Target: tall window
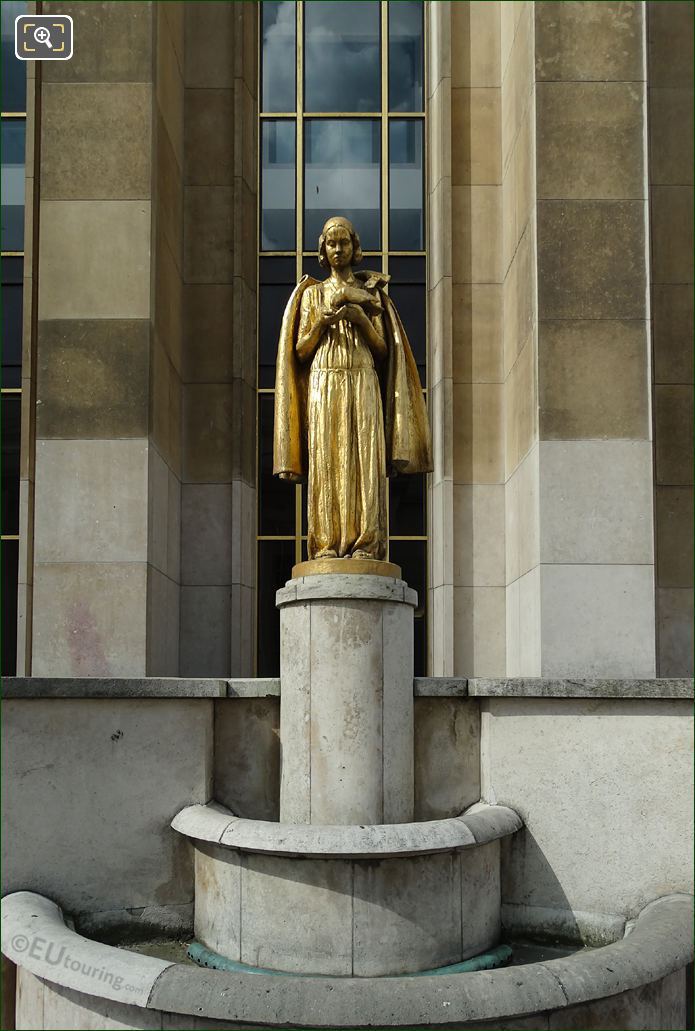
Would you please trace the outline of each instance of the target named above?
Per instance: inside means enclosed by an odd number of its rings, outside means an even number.
[[[19,461],[21,406],[22,307],[24,247],[24,176],[26,121],[26,64],[16,59],[14,52],[14,21],[17,15],[26,13],[26,3],[4,0],[1,13],[2,71],[2,167],[1,256],[2,270],[2,524],[2,675],[14,675],[16,667],[18,550],[19,544]]]
[[[303,273],[325,279],[316,257],[320,229],[331,214],[350,217],[359,232],[364,254],[363,267],[390,273],[393,281],[389,290],[402,316],[426,391],[426,273],[424,211],[424,4],[419,0],[341,2],[337,0],[266,0],[261,4],[259,272],[258,395],[258,595],[257,672],[261,677],[279,673],[279,624],[274,592],[288,580],[292,565],[306,558],[306,498],[303,486],[292,487],[272,477],[274,382],[278,338],[283,311],[294,285]],[[424,675],[426,656],[426,493],[424,476],[404,476],[389,481],[389,559],[402,567],[405,580],[417,590],[419,602],[415,623],[415,672]]]

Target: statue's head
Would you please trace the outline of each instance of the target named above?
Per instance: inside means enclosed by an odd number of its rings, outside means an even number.
[[[323,267],[336,264],[340,266],[344,264],[357,265],[362,261],[362,251],[359,237],[351,222],[343,216],[333,216],[326,221],[319,239],[318,256],[319,264]]]

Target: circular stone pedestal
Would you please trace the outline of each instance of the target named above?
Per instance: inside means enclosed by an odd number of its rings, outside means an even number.
[[[276,594],[281,623],[281,722],[282,758],[280,820],[287,823],[326,824],[378,824],[407,822],[413,818],[413,614],[418,597],[403,581],[392,577],[354,573],[329,573],[292,579]]]
[[[239,819],[215,805],[188,807],[173,820],[175,829],[195,839],[195,938],[210,950],[236,962],[293,973],[370,977],[411,973],[457,963],[497,945],[500,932],[500,889],[499,838],[518,830],[522,823],[516,813],[504,807],[484,806],[464,817],[430,822],[360,827],[291,825]]]

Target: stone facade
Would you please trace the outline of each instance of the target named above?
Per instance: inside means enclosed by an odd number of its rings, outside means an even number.
[[[692,385],[692,249],[691,245],[692,7],[685,3],[428,3],[428,121],[429,399],[436,465],[429,479],[429,673],[450,676],[671,676],[692,671],[692,475],[688,459]],[[255,5],[144,3],[67,6],[85,44],[70,62],[30,67],[19,644],[20,674],[249,676],[254,670],[257,85]],[[129,45],[105,47],[115,33]]]

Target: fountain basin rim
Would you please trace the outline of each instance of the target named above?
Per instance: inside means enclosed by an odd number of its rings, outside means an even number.
[[[171,822],[172,828],[188,837],[236,850],[290,857],[309,858],[385,859],[430,854],[480,846],[517,831],[523,826],[522,820],[514,810],[504,806],[477,804],[458,817],[448,819],[413,823],[369,825],[315,825],[280,823],[239,818],[217,802],[205,805],[195,804],[182,809]]]
[[[3,901],[2,951],[10,960],[49,982],[93,996],[163,1012],[254,1024],[303,1028],[326,1028],[450,1026],[556,1011],[618,994],[664,978],[692,960],[692,896],[670,895],[655,900],[643,909],[629,934],[619,942],[564,958],[533,963],[521,968],[404,978],[284,978],[261,974],[234,974],[162,961],[86,939],[67,928],[59,906],[43,896],[26,891],[9,894]],[[18,949],[13,943],[40,939],[48,942],[65,941],[76,960],[121,971],[138,990],[137,998],[95,978],[31,956],[28,948]]]

